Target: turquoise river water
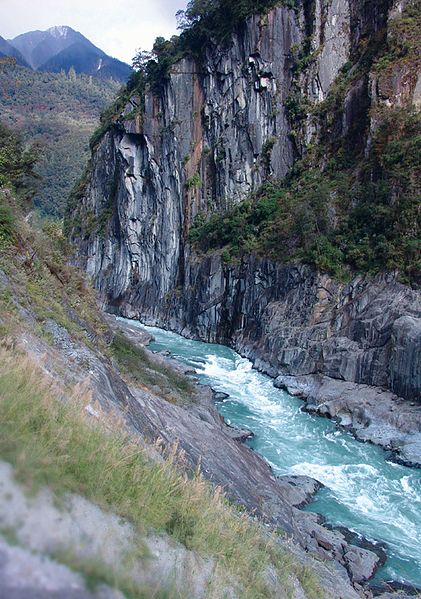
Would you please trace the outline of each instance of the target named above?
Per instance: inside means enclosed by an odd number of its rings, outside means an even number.
[[[251,362],[225,346],[193,341],[155,327],[145,327],[156,339],[149,347],[154,351],[167,350],[183,363],[194,368],[201,383],[211,385],[215,390],[229,393],[229,398],[218,404],[218,409],[228,423],[254,431],[254,438],[247,443],[268,461],[276,474],[304,474],[315,478],[325,485],[307,509],[323,514],[330,524],[344,526],[372,540],[380,540],[387,544],[387,561],[376,576],[376,580],[399,580],[421,586],[421,471],[394,463],[387,452],[373,445],[359,442],[349,433],[338,430],[332,421],[302,412],[303,402],[274,387],[271,379],[252,368]]]

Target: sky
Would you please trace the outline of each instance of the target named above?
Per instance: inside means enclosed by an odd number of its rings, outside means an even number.
[[[80,32],[93,43],[108,54],[130,64],[138,48],[146,50],[151,49],[154,40],[157,36],[170,37],[177,32],[175,14],[177,10],[185,8],[187,0],[12,0],[0,0],[0,35],[6,39],[10,39],[22,33],[38,29],[43,30],[56,25],[67,25]]]

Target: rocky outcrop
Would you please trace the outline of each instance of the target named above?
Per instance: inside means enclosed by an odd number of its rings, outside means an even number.
[[[382,562],[375,553],[348,542],[342,532],[329,530],[323,526],[322,519],[315,514],[303,512],[297,508],[310,500],[320,485],[317,481],[301,476],[276,477],[267,463],[258,455],[235,438],[215,408],[212,389],[201,385],[196,387],[196,393],[190,402],[178,405],[165,400],[150,387],[128,385],[121,377],[116,367],[100,353],[71,337],[66,329],[51,321],[49,329],[53,345],[27,331],[21,333],[18,344],[54,379],[70,386],[80,385],[89,399],[86,410],[92,418],[101,420],[112,414],[121,425],[143,443],[153,459],[161,459],[161,455],[155,448],[172,451],[176,445],[181,466],[188,471],[200,469],[205,478],[222,487],[228,498],[244,506],[268,525],[284,531],[279,541],[288,552],[292,552],[301,562],[315,569],[328,596],[336,597],[340,592],[344,599],[357,599],[358,595],[351,586],[350,579],[365,581],[364,574],[359,575],[345,556],[350,550],[372,564],[371,576]],[[143,348],[143,343],[148,342],[148,335],[140,333],[136,338],[133,328],[113,319],[107,319],[113,330],[118,331]],[[161,365],[164,357],[148,352],[149,359]],[[319,561],[314,556],[329,561],[334,571]],[[168,364],[182,370],[182,366],[165,357]],[[182,552],[182,559],[196,559],[189,553]],[[158,573],[162,563],[152,567],[152,575]],[[47,545],[53,541],[47,535],[43,539]],[[179,561],[180,555],[177,551],[171,557]],[[13,516],[13,511],[7,509],[8,515]]]
[[[255,366],[274,376],[317,376],[385,389],[412,402],[421,399],[420,294],[399,282],[395,272],[371,278],[358,277],[345,286],[300,264],[283,265],[250,255],[233,264],[224,262],[218,252],[204,256],[193,252],[188,243],[188,231],[197,214],[224,210],[255,189],[268,177],[282,178],[293,163],[296,146],[285,108],[296,83],[292,80],[291,61],[306,39],[311,41],[312,61],[299,80],[310,102],[317,103],[324,99],[347,60],[357,61],[362,41],[380,39],[394,13],[388,0],[370,3],[359,0],[318,1],[304,4],[303,12],[277,6],[265,16],[253,16],[222,46],[210,41],[200,65],[190,57],[177,62],[158,95],[147,91],[142,122],[130,120],[130,112],[106,133],[94,154],[90,176],[74,218],[72,238],[78,246],[78,261],[93,279],[107,310],[170,328],[191,337],[229,344],[254,361]],[[369,142],[369,106],[379,101],[367,71],[354,78],[345,95],[343,107],[331,117],[330,137],[348,136],[349,144],[364,148]],[[310,117],[303,127],[307,142],[317,127]],[[354,397],[364,395],[364,387],[355,387]],[[410,424],[417,433],[420,421],[415,418]],[[390,438],[378,441],[390,446]],[[415,90],[409,85],[407,97]]]
[[[400,461],[408,465],[421,467],[421,405],[417,402],[406,401],[390,392],[373,386],[361,385],[320,375],[305,375],[296,377],[280,375],[274,381],[275,386],[286,389],[289,393],[306,401],[305,411],[335,419],[341,427],[351,430],[359,439],[377,444],[389,450],[396,452]]]
[[[150,305],[143,303],[136,288],[129,290],[120,298],[108,297],[108,306],[129,316],[142,318],[150,323],[162,324],[187,336],[232,345],[244,355],[253,359],[256,366],[271,375],[305,375],[317,373],[336,379],[389,388],[399,395],[417,400],[420,383],[420,347],[417,333],[421,304],[418,293],[399,283],[393,275],[379,276],[373,280],[360,278],[342,286],[326,275],[319,275],[307,267],[296,265],[282,266],[265,259],[250,257],[235,265],[226,265],[218,253],[205,258],[192,255],[186,263],[185,286],[162,298],[156,295]]]
[[[9,531],[9,539],[13,531],[14,543],[0,535],[0,595],[9,599],[124,599],[126,595],[106,584],[90,585],[84,580],[82,564],[93,563],[100,570],[100,564],[109,574],[108,581],[123,579],[143,589],[146,596],[153,596],[158,588],[175,588],[180,596],[219,599],[226,596],[233,599],[237,596],[233,582],[228,583],[228,576],[219,576],[214,561],[209,558],[203,558],[176,542],[164,533],[139,536],[133,524],[113,513],[104,510],[80,495],[68,494],[58,500],[48,487],[41,489],[36,495],[29,498],[15,480],[11,466],[0,460],[0,519],[3,531]],[[139,549],[140,541],[144,547],[143,554]]]
[[[405,397],[417,397],[421,388],[421,368],[420,364],[421,330],[421,319],[406,315],[396,320],[393,325],[392,334],[392,341],[393,349],[390,362],[391,388],[396,389]]]

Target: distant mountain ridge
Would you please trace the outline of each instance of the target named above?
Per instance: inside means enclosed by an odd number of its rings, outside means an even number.
[[[12,45],[6,40],[0,36],[0,57],[10,57],[15,58],[18,65],[27,67],[29,66],[27,62],[19,50]]]
[[[57,72],[74,67],[76,72],[102,78],[111,78],[125,83],[132,71],[131,67],[125,63],[108,55],[97,47],[79,32],[68,26],[55,26],[44,31],[36,30],[19,35],[13,39],[9,40],[0,39],[0,55],[11,56],[15,57],[18,63],[24,66],[28,66],[34,70]]]

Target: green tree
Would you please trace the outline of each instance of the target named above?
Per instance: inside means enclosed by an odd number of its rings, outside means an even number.
[[[70,80],[70,81],[75,82],[77,78],[76,72],[74,66],[69,67],[68,76]]]
[[[25,148],[20,136],[12,131],[0,122],[0,186],[11,186],[27,199],[31,198],[35,190],[35,181],[37,177],[34,173],[33,168],[36,161],[36,147],[32,146]]]

